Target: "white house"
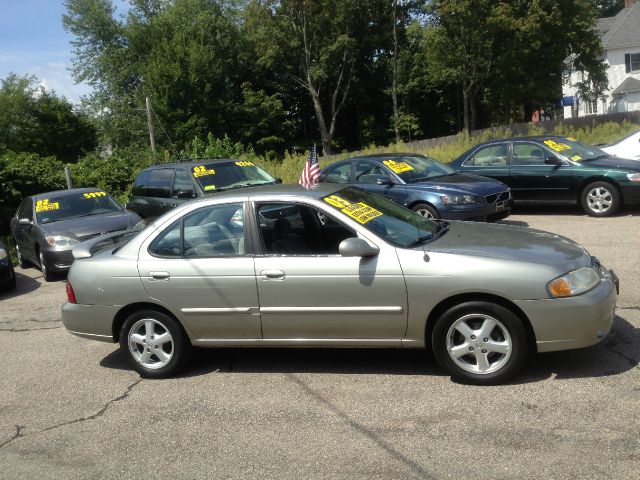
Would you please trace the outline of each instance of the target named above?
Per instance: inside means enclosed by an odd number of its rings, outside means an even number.
[[[578,97],[576,84],[583,80],[583,73],[579,71],[566,71],[563,77],[563,96],[564,118],[569,118],[587,115],[640,110],[640,2],[633,0],[625,0],[625,8],[613,17],[600,18],[595,26],[601,36],[604,52],[604,60],[608,67],[609,90],[600,98],[594,101]]]

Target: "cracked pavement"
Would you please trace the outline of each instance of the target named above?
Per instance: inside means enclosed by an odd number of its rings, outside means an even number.
[[[86,340],[69,335],[60,323],[60,307],[66,295],[63,281],[44,283],[37,269],[18,269],[18,290],[0,295],[0,479],[121,479],[161,475],[170,479],[231,478],[382,478],[571,479],[640,479],[640,211],[634,210],[610,219],[591,219],[575,209],[539,209],[520,209],[505,221],[559,233],[579,241],[620,277],[621,289],[613,332],[598,346],[582,350],[536,355],[513,384],[496,387],[472,387],[453,383],[423,352],[386,350],[252,349],[198,350],[183,376],[163,381],[143,380],[129,368],[115,345]]]

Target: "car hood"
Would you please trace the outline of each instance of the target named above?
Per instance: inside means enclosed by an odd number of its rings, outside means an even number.
[[[120,212],[87,216],[67,219],[42,225],[40,226],[46,234],[70,236],[82,240],[101,234],[132,228],[141,219],[138,215],[132,212],[127,211],[125,212]]]
[[[587,251],[577,243],[567,238],[549,232],[516,226],[470,222],[450,222],[449,231],[433,242],[424,246],[427,251],[487,257],[513,261],[521,261],[556,266],[564,271],[569,271],[591,264],[591,258]]]
[[[588,166],[595,166],[611,168],[616,168],[636,172],[640,172],[640,164],[637,160],[627,159],[617,157],[613,156],[607,156],[609,157],[604,157],[597,160],[590,161],[586,161],[582,162],[583,165]]]
[[[408,189],[422,189],[424,188],[454,191],[460,193],[468,193],[478,195],[487,195],[495,193],[507,191],[508,186],[496,180],[481,176],[458,174],[451,174],[442,176],[405,184]]]

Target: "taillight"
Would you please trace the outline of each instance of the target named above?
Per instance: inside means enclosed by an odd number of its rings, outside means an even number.
[[[68,280],[66,283],[66,291],[69,303],[76,304],[76,299],[74,291],[72,286],[70,282]]]

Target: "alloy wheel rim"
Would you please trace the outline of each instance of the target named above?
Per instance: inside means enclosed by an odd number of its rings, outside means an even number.
[[[456,320],[448,330],[446,338],[446,347],[451,360],[460,368],[471,373],[483,375],[493,373],[503,368],[510,358],[513,346],[511,337],[505,326],[497,319],[485,314],[468,314]]]
[[[130,329],[128,335],[128,342],[130,352],[135,361],[147,368],[152,369],[159,369],[166,366],[170,361],[173,356],[174,350],[174,344],[172,336],[166,327],[156,319],[146,318],[137,321]]]
[[[46,266],[44,260],[44,258],[42,252],[39,253],[39,258],[41,270],[43,274],[43,276],[46,276],[47,274]]]
[[[603,187],[596,187],[587,192],[587,203],[589,208],[593,211],[598,213],[602,213],[608,211],[611,207],[613,203],[612,193],[607,189]]]
[[[419,209],[415,212],[422,216],[429,219],[433,219],[435,218],[431,211],[430,211],[427,209]]]

